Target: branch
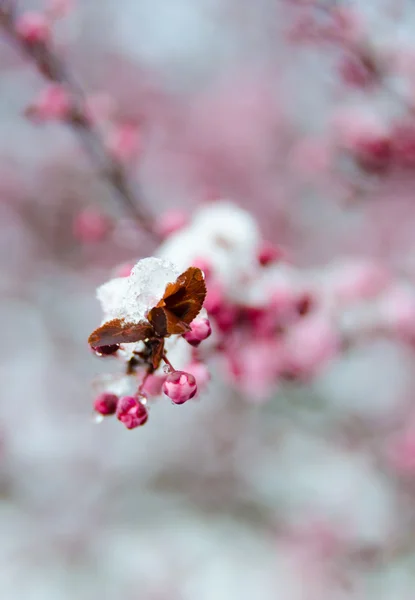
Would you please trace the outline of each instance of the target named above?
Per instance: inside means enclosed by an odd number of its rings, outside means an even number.
[[[20,35],[16,28],[17,17],[15,0],[0,0],[0,26],[6,33],[11,41],[33,62],[39,71],[47,80],[64,86],[71,98],[71,108],[64,120],[74,131],[99,171],[113,189],[124,208],[139,225],[158,242],[158,237],[153,224],[153,220],[142,205],[140,189],[133,190],[123,166],[107,149],[100,135],[89,119],[86,107],[85,95],[82,89],[68,72],[64,64],[55,54],[51,46],[50,42],[38,39],[29,41]]]

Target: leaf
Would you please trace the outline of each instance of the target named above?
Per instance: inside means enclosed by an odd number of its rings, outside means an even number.
[[[127,323],[121,319],[114,319],[104,324],[95,330],[89,337],[88,341],[91,346],[96,347],[124,343],[132,343],[147,339],[148,338],[154,336],[154,329],[151,324],[143,321],[138,323]]]
[[[169,283],[166,287],[163,297],[156,306],[149,312],[148,319],[153,326],[157,334],[163,337],[172,334],[182,334],[189,330],[189,325],[199,313],[203,305],[206,295],[206,285],[202,271],[199,268],[191,267],[181,274],[174,283]]]

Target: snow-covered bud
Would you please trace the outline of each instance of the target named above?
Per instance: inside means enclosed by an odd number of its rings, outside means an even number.
[[[109,393],[104,392],[97,397],[94,402],[94,410],[101,415],[106,416],[115,414],[117,407],[118,402],[118,398],[115,394]]]
[[[142,425],[145,424],[148,419],[148,412],[146,407],[136,398],[132,396],[125,396],[119,400],[116,412],[117,419],[123,423],[127,429],[133,429]]]
[[[197,386],[195,377],[189,373],[181,371],[175,371],[168,375],[162,387],[163,393],[169,397],[175,404],[182,404],[194,397],[197,391]]]
[[[197,318],[190,324],[191,330],[183,335],[184,339],[191,345],[196,347],[197,346],[211,335],[211,328],[209,320],[206,318]]]

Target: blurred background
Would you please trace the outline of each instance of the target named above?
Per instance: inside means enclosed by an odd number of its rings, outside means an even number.
[[[46,80],[38,71],[33,56],[5,26],[0,31],[0,319],[3,338],[0,367],[0,597],[5,600],[194,600],[262,600],[413,599],[415,579],[415,496],[414,345],[398,335],[378,337],[356,344],[306,384],[279,385],[268,402],[257,404],[227,384],[218,368],[200,399],[181,408],[157,401],[148,426],[129,432],[112,419],[97,425],[92,415],[93,379],[110,368],[91,354],[85,340],[101,318],[94,291],[121,263],[152,255],[158,243],[138,226],[100,167],[85,150],[79,130],[60,119],[64,99],[45,97]],[[415,5],[408,0],[373,0],[368,3],[303,0],[79,0],[72,2],[0,2],[0,11],[13,4],[19,15],[31,13],[25,32],[42,29],[32,14],[53,15],[51,46],[81,88],[104,145],[124,168],[142,208],[156,220],[169,209],[181,210],[190,215],[201,203],[216,197],[229,198],[256,219],[265,238],[282,246],[297,269],[318,269],[345,256],[374,261],[414,286],[415,62]]]

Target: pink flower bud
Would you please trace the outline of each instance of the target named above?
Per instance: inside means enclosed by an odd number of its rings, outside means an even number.
[[[127,429],[133,429],[142,425],[145,424],[148,419],[148,412],[146,407],[137,399],[131,396],[125,396],[119,400],[116,412],[117,419],[123,423]]]
[[[45,15],[35,12],[28,12],[23,12],[16,22],[16,32],[23,40],[30,44],[43,43],[47,42],[51,36],[51,29],[50,24]]]
[[[192,266],[196,267],[202,270],[206,279],[211,276],[212,272],[212,266],[210,262],[206,259],[202,257],[199,257],[192,261]]]
[[[106,144],[112,155],[118,160],[122,162],[128,162],[136,157],[140,149],[140,139],[138,127],[135,124],[125,123],[115,127],[108,137]]]
[[[107,393],[102,393],[95,399],[94,404],[94,410],[100,414],[104,416],[115,414],[117,407],[118,402],[118,398],[115,394]]]
[[[166,238],[172,234],[178,231],[188,224],[189,219],[186,213],[182,211],[178,210],[172,210],[168,211],[161,215],[156,225],[157,232],[162,238]]]
[[[375,82],[378,74],[377,71],[377,67],[373,60],[372,62],[369,56],[364,56],[360,57],[353,55],[346,55],[341,60],[338,69],[339,69],[339,73],[345,84],[358,88],[364,88],[369,86]]]
[[[197,391],[197,384],[194,376],[189,373],[181,371],[175,371],[168,375],[162,387],[163,393],[169,397],[175,404],[182,404],[194,397]]]
[[[339,340],[336,332],[331,323],[324,316],[317,314],[312,314],[307,316],[291,327],[286,336],[285,341],[286,362],[288,371],[292,371],[305,376],[311,376],[317,374],[337,353],[339,349]]]
[[[372,115],[368,115],[355,113],[338,113],[335,117],[333,123],[340,147],[348,151],[352,155],[359,166],[363,169],[370,172],[381,172],[385,170],[390,166],[393,156],[392,140],[389,131],[384,122],[377,119]]]
[[[197,382],[198,390],[205,388],[210,380],[210,374],[207,367],[203,362],[194,361],[188,364],[186,368],[186,372],[194,376]]]
[[[238,317],[238,313],[237,309],[233,306],[229,304],[224,304],[215,314],[215,323],[222,333],[226,333],[232,330],[236,323]]]
[[[206,318],[197,318],[190,324],[191,330],[183,335],[184,339],[191,345],[196,347],[197,346],[211,335],[211,328],[209,320]]]
[[[269,242],[263,242],[261,246],[258,251],[258,256],[257,254],[258,261],[262,266],[266,266],[277,261],[282,255],[281,250],[276,246]]]
[[[369,172],[376,172],[383,171],[391,165],[392,153],[391,140],[386,136],[369,138],[361,139],[355,149],[355,157],[360,167]]]
[[[204,303],[204,307],[208,313],[215,314],[219,312],[224,302],[224,297],[221,285],[213,284],[208,287],[206,298]]]
[[[260,403],[268,399],[271,392],[278,384],[278,379],[279,373],[282,368],[282,359],[283,359],[280,342],[273,340],[263,340],[254,338],[253,340],[239,340],[239,342],[234,348],[230,347],[225,355],[227,374],[230,378],[244,393],[249,398],[251,402]]]
[[[151,374],[147,376],[143,386],[142,387],[142,393],[149,397],[153,397],[161,395],[162,389],[163,384],[166,378],[165,376]]]
[[[25,112],[26,116],[34,120],[41,121],[54,120],[62,120],[68,117],[72,106],[71,99],[64,87],[58,84],[51,84],[44,89],[34,103],[29,106]]]
[[[108,218],[95,208],[89,208],[80,212],[75,219],[73,226],[73,232],[76,238],[85,243],[95,243],[101,241],[109,231],[110,225]]]

